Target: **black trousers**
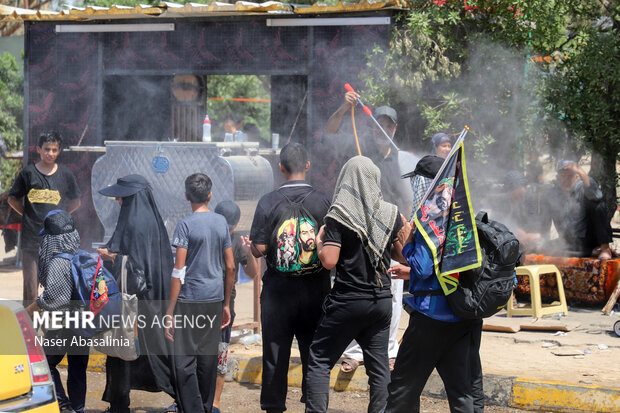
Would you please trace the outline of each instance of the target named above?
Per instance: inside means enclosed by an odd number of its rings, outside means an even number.
[[[50,348],[44,348],[56,391],[58,401],[60,408],[65,408],[70,407],[78,413],[83,413],[85,405],[85,401],[87,388],[87,368],[89,357],[89,347],[85,346],[71,345],[71,341],[74,336],[79,337],[70,330],[66,329],[48,331],[45,335],[45,339],[65,339],[66,346],[60,347],[55,346]],[[66,353],[68,366],[67,371],[67,392],[65,392],[60,375],[57,369],[57,365],[61,362]]]
[[[102,399],[110,403],[110,410],[115,413],[129,413],[130,409],[131,371],[131,362],[115,357],[107,356],[106,361],[106,387]]]
[[[176,400],[183,412],[200,413],[211,413],[216,386],[218,351],[218,346],[221,335],[220,327],[222,318],[218,318],[214,328],[219,330],[206,332],[203,328],[176,328],[174,334],[174,354],[173,359],[177,396]],[[175,309],[175,314],[187,316],[192,315],[209,314],[212,309],[209,304],[203,305],[199,303],[177,302]],[[220,302],[219,309],[221,315],[222,308]]]
[[[483,376],[479,348],[480,350],[483,322],[482,320],[472,321],[473,325],[471,337],[470,362],[472,393],[474,409],[474,413],[484,413],[484,401]]]
[[[260,399],[261,409],[269,411],[286,411],[287,380],[291,348],[293,337],[297,340],[302,366],[302,402],[305,396],[306,378],[309,348],[315,331],[322,315],[322,305],[329,288],[329,277],[324,275],[301,277],[283,277],[266,275],[263,279],[263,288],[261,294],[261,314],[263,349],[263,366],[261,392]]]
[[[327,412],[329,394],[330,372],[350,342],[354,339],[358,342],[363,352],[364,362],[369,379],[370,394],[369,413],[381,412],[387,400],[387,386],[389,382],[389,369],[388,348],[389,332],[392,310],[391,298],[343,300],[328,296],[325,307],[325,313],[315,334],[310,350],[307,380],[306,412]]]
[[[603,201],[586,201],[586,211],[588,223],[586,231],[586,236],[582,243],[583,247],[588,256],[590,255],[593,249],[598,247],[602,244],[613,242],[612,231],[607,215],[606,207]]]
[[[472,343],[472,333],[475,323],[469,320],[451,323],[435,320],[417,312],[413,312],[401,343],[389,387],[389,394],[386,413],[402,413],[420,412],[420,396],[430,375],[435,367],[443,381],[452,413],[470,413],[474,411],[473,405],[470,363],[470,350]]]

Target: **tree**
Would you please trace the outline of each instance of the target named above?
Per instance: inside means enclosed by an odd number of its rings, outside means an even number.
[[[501,159],[503,171],[524,164],[528,153],[539,156],[542,143],[564,146],[579,155],[586,151],[593,151],[592,174],[602,184],[611,213],[616,204],[616,182],[615,162],[618,158],[618,72],[618,0],[581,1],[576,0],[413,0],[409,11],[402,15],[394,32],[389,50],[374,50],[368,70],[362,75],[369,103],[391,102],[409,121],[402,136],[412,139],[411,146],[426,149],[426,141],[438,130],[458,133],[465,123],[472,127],[472,134],[468,135],[468,149],[478,161],[485,162],[494,157]],[[567,150],[549,148],[559,153]]]
[[[591,175],[601,184],[607,205],[610,219],[615,211],[618,201],[616,191],[618,180],[616,169],[616,162],[620,161],[620,84],[618,79],[620,72],[620,4],[616,0],[612,7],[612,2],[601,2],[603,7],[589,10],[589,15],[582,14],[581,22],[573,29],[570,40],[562,51],[562,57],[547,78],[543,94],[549,114],[564,123],[592,152]]]
[[[476,157],[482,161],[494,153],[523,153],[535,143],[529,141],[537,113],[529,108],[536,102],[536,84],[538,79],[529,62],[532,53],[545,53],[563,39],[563,22],[566,15],[567,1],[527,0],[462,0],[450,1],[442,0],[426,1],[412,1],[411,9],[398,21],[389,50],[375,50],[373,62],[387,62],[370,68],[363,76],[373,102],[391,102],[403,112],[410,112],[406,118],[418,118],[412,123],[423,124],[423,128],[415,126],[404,135],[414,138],[413,146],[440,130],[458,133],[465,123],[470,125],[478,137],[469,138],[476,150]],[[420,110],[420,114],[411,113],[412,103]]]
[[[209,114],[213,119],[221,121],[225,115],[230,114],[242,115],[244,124],[255,123],[261,132],[261,136],[267,136],[270,129],[270,103],[269,76],[241,75],[208,75],[207,80],[207,91],[208,95],[207,110]],[[211,132],[221,137],[224,133],[220,121]],[[242,101],[233,101],[232,98],[244,98],[250,100]],[[213,101],[211,98],[222,99]]]
[[[7,145],[9,152],[21,150],[23,145],[23,77],[20,75],[17,61],[14,56],[8,53],[5,53],[0,56],[0,131]],[[20,167],[18,160],[5,160],[2,162],[0,179],[4,190],[9,188]]]

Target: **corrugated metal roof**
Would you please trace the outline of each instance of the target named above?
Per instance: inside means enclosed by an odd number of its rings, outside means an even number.
[[[134,7],[123,6],[99,7],[91,6],[83,8],[76,7],[58,12],[26,9],[0,5],[0,21],[76,21],[147,18],[159,17],[164,18],[193,17],[227,15],[256,14],[282,14],[299,15],[355,12],[388,9],[402,9],[408,7],[408,3],[403,0],[389,0],[385,1],[363,0],[358,3],[339,3],[335,6],[328,6],[317,2],[311,6],[295,5],[273,1],[261,3],[254,3],[246,1],[238,1],[233,4],[214,1],[209,5],[193,3],[182,4],[167,2],[161,2],[157,6],[145,5],[138,5]]]

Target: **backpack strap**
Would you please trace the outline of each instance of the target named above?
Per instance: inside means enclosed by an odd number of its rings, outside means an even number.
[[[304,197],[303,197],[301,201],[297,202],[294,202],[289,198],[282,192],[279,190],[283,188],[279,188],[277,191],[287,200],[289,204],[297,204],[302,205],[305,201],[315,190],[313,187]]]
[[[488,213],[485,211],[481,211],[476,215],[475,219],[476,221],[480,221],[486,224],[488,224]]]
[[[72,261],[73,257],[73,255],[68,253],[60,253],[56,255],[52,258],[62,258],[67,260]]]
[[[431,295],[432,296],[437,296],[444,295],[443,291],[441,290],[431,290],[429,291],[418,291],[411,293],[414,297],[425,296]]]

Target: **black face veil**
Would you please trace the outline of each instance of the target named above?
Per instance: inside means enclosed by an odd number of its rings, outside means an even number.
[[[149,290],[143,298],[150,300],[167,300],[169,296],[169,288],[170,276],[173,265],[173,258],[168,235],[162,219],[157,208],[151,189],[148,186],[132,195],[122,198],[122,204],[116,228],[106,247],[111,251],[124,255],[128,255],[135,264],[144,271]]]

